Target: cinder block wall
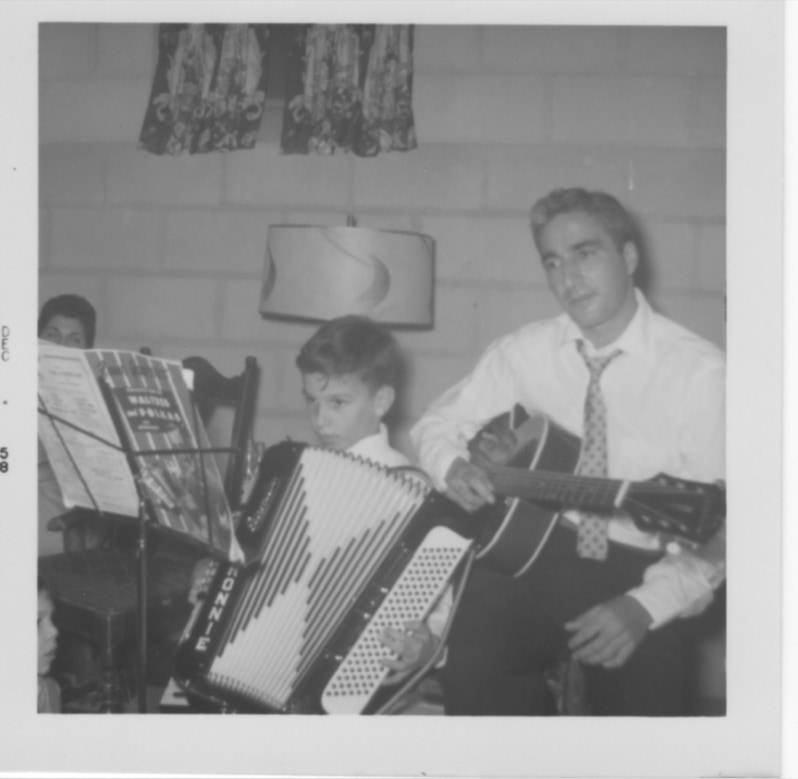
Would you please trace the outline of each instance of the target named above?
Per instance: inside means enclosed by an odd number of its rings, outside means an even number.
[[[331,157],[280,156],[278,144],[280,105],[270,106],[260,144],[251,152],[159,158],[136,148],[157,55],[157,26],[129,24],[43,24],[40,35],[40,297],[73,290],[87,295],[99,309],[99,345],[135,349],[147,345],[158,355],[175,358],[201,353],[227,372],[239,371],[247,354],[256,355],[262,367],[257,436],[270,444],[285,436],[309,439],[293,356],[314,327],[263,320],[257,311],[265,238],[269,223],[344,224],[353,213],[361,226],[422,231],[435,237],[437,250],[436,326],[432,331],[399,334],[408,358],[408,382],[395,418],[397,445],[408,450],[406,430],[428,401],[464,374],[489,340],[528,319],[555,313],[527,227],[527,211],[536,198],[556,186],[582,185],[606,189],[621,198],[643,222],[646,245],[646,288],[655,306],[720,345],[724,345],[726,42],[722,28],[416,27],[414,103],[419,149],[365,160],[339,154]]]

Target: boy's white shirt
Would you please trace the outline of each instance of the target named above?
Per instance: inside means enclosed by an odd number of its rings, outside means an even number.
[[[384,423],[380,423],[379,431],[373,435],[364,437],[349,448],[348,452],[372,461],[390,468],[410,465],[409,459],[390,445],[387,427]]]
[[[410,460],[403,454],[390,445],[387,426],[381,422],[379,431],[373,435],[362,438],[348,449],[349,453],[359,456],[390,468],[407,466],[411,464]],[[426,622],[432,633],[439,637],[443,632],[451,610],[453,594],[451,585],[448,585],[428,616]]]

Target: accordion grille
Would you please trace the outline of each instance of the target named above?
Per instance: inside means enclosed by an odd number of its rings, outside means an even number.
[[[387,470],[347,454],[312,448],[304,449],[272,519],[255,574],[245,582],[206,678],[213,684],[274,708],[284,708],[298,685],[324,651],[330,637],[351,610],[352,604],[369,584],[375,569],[384,561],[399,537],[430,491],[420,480]]]

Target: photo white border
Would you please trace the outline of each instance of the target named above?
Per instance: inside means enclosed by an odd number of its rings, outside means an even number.
[[[0,444],[12,447],[14,473],[30,473],[30,480],[0,476],[0,579],[4,612],[0,658],[0,772],[165,774],[401,776],[776,776],[780,769],[781,605],[782,428],[782,343],[783,3],[772,0],[715,2],[588,0],[581,2],[299,2],[109,2],[1,3],[0,48],[4,121],[0,191],[4,240],[0,287],[0,324],[11,325],[10,363],[0,364],[0,402],[8,396],[14,412],[0,405]],[[209,18],[222,21],[360,21],[450,24],[719,25],[728,26],[728,213],[729,498],[730,512],[729,572],[728,716],[672,720],[379,718],[118,716],[92,715],[65,717],[35,715],[33,707],[35,636],[33,625],[35,537],[25,520],[35,503],[35,314],[38,306],[36,260],[38,252],[37,25],[40,21],[128,22],[203,21]]]

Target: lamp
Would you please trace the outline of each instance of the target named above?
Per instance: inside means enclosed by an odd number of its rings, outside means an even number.
[[[324,321],[346,314],[360,314],[389,325],[424,328],[433,325],[434,240],[430,236],[409,232],[357,228],[351,216],[347,226],[271,225],[268,230],[260,314],[272,317]]]

